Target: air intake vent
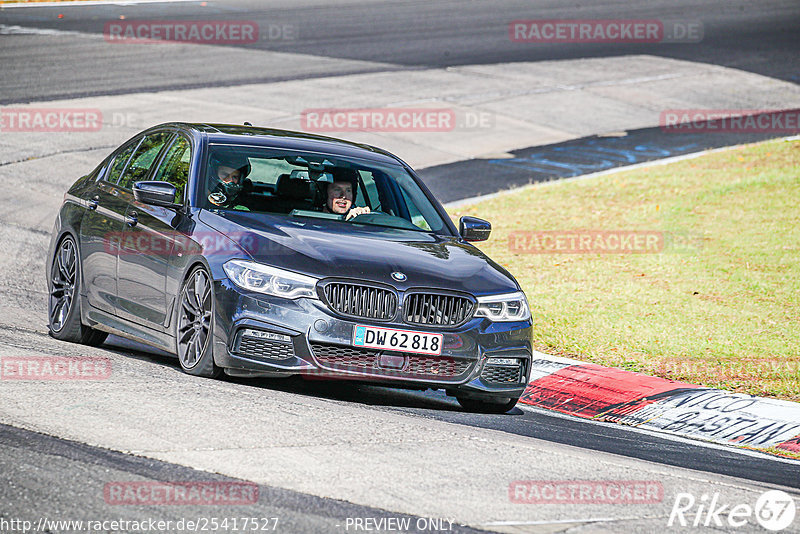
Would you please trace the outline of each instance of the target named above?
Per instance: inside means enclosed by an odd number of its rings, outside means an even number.
[[[475,308],[473,303],[469,298],[447,294],[420,293],[406,294],[404,305],[404,321],[409,324],[420,325],[451,326],[458,326],[470,319]]]
[[[340,314],[354,317],[384,321],[389,321],[395,317],[398,305],[397,295],[389,289],[373,286],[344,282],[330,282],[324,285],[323,291],[327,305],[334,311]]]
[[[431,380],[451,380],[467,373],[474,363],[464,359],[435,356],[426,356],[417,354],[388,351],[383,352],[379,351],[319,343],[310,343],[315,359],[325,367],[336,370],[347,370],[385,376],[420,378]],[[386,369],[381,367],[380,360],[380,354],[391,355],[405,360],[404,364],[396,369]]]

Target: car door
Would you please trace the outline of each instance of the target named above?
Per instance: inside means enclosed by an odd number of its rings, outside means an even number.
[[[120,316],[144,326],[162,331],[166,325],[171,303],[166,291],[166,278],[171,256],[176,242],[176,227],[184,217],[179,209],[149,205],[133,200],[128,206],[118,262],[118,288],[120,307]],[[156,160],[157,166],[148,178],[141,178],[137,181],[146,179],[171,182],[176,188],[175,203],[184,204],[192,152],[189,140],[179,133],[167,144],[162,157]]]
[[[137,137],[119,148],[109,159],[109,163],[98,176],[94,185],[83,198],[87,208],[82,218],[79,235],[83,282],[82,287],[86,294],[88,304],[92,307],[112,314],[116,314],[117,276],[117,259],[128,200],[117,184],[125,170],[131,156],[143,138]]]

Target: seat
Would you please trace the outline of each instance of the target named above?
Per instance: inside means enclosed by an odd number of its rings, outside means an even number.
[[[276,197],[271,206],[273,210],[282,213],[290,213],[293,209],[304,210],[309,210],[314,209],[314,202],[317,190],[316,183],[308,180],[298,179],[292,179],[289,174],[281,174],[276,183]]]

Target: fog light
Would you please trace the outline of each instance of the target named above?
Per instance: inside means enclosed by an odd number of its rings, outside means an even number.
[[[390,369],[401,370],[405,367],[406,361],[405,356],[384,352],[379,355],[378,364],[380,368]]]

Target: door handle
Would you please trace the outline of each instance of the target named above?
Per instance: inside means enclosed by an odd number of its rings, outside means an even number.
[[[133,227],[137,225],[138,223],[138,214],[134,211],[129,213],[126,217],[126,222],[128,226]]]
[[[87,202],[87,208],[92,211],[96,210],[99,204],[99,202],[100,198],[99,195],[94,197]]]

